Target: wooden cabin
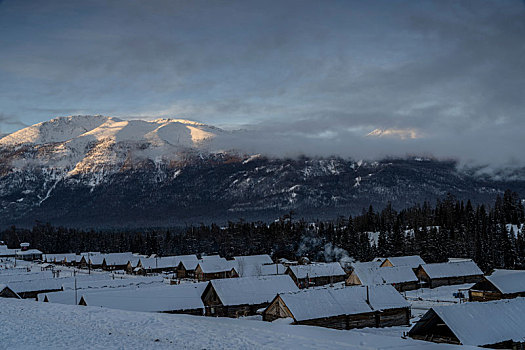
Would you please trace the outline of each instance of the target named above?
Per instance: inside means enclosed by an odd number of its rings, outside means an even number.
[[[21,299],[21,297],[19,295],[6,285],[4,284],[0,284],[0,297],[3,298],[12,298]]]
[[[281,274],[285,273],[286,269],[283,265],[279,264],[274,264],[270,256],[266,254],[261,255],[239,256],[234,257],[231,262],[232,266],[235,270],[235,273],[240,277],[259,276]]]
[[[525,298],[520,298],[487,302],[469,303],[432,307],[412,328],[408,334],[411,338],[439,343],[458,344],[491,348],[522,349],[525,344],[524,340],[525,308]]]
[[[138,260],[129,261],[124,269],[126,273],[131,274],[143,274],[138,272],[140,271],[143,271],[141,264],[140,258],[138,258]]]
[[[330,287],[320,287],[305,289],[295,292],[282,293],[276,296],[263,313],[263,320],[272,321],[278,318],[293,318],[293,324],[317,326],[338,329],[348,329],[370,327],[383,327],[403,325],[408,325],[410,321],[410,305],[392,286],[386,285],[376,286]]]
[[[219,258],[221,259],[217,259],[200,261],[195,270],[195,278],[199,281],[209,281],[215,279],[221,279],[225,278],[238,277],[238,275],[235,271],[235,261],[229,261],[223,258]]]
[[[122,253],[114,253],[104,254],[101,268],[106,271],[123,270],[127,268],[129,262],[137,261],[139,258],[135,256],[130,252],[126,252]]]
[[[299,288],[305,288],[313,286],[320,286],[344,281],[346,277],[346,273],[338,262],[334,262],[332,263],[318,263],[303,265],[289,266],[286,271],[286,272],[294,281]]]
[[[507,270],[497,269],[489,276],[485,276],[483,280],[475,284],[469,291],[469,301],[487,301],[503,299],[510,299],[518,297],[525,297],[525,270]]]
[[[382,262],[380,266],[383,267],[389,267],[408,266],[414,270],[414,273],[420,265],[425,264],[424,260],[418,255],[414,255],[412,256],[407,256],[389,257],[385,258]]]
[[[429,264],[424,264],[419,266],[416,272],[417,278],[429,288],[434,288],[445,285],[452,285],[468,283],[477,283],[483,279],[483,273],[473,261],[463,261],[459,262],[452,262]]]
[[[165,257],[141,258],[138,261],[135,267],[136,268],[140,267],[143,274],[155,273],[168,272],[176,272],[179,264],[180,260],[178,256],[167,256]]]
[[[368,263],[354,263],[352,266],[352,271],[347,279],[346,278],[345,284],[349,286],[354,285],[367,285],[390,284],[399,291],[405,291],[419,289],[419,281],[411,267],[407,266],[386,267],[380,268],[373,262]]]
[[[258,310],[266,307],[277,294],[290,291],[297,291],[298,289],[292,279],[287,275],[273,275],[275,276],[252,277],[247,277],[211,280],[201,296],[204,303],[206,316],[237,317],[244,316],[255,315]]]
[[[177,274],[177,278],[193,278],[195,273],[195,270],[199,262],[196,255],[186,255],[180,257],[180,262],[178,265],[176,270]]]
[[[42,256],[43,254],[40,250],[36,249],[29,249],[27,250],[21,250],[16,252],[16,258],[22,260],[29,261],[42,260]]]
[[[79,265],[81,268],[100,269],[103,267],[104,261],[104,256],[103,254],[100,254],[96,255],[83,255],[80,261]]]

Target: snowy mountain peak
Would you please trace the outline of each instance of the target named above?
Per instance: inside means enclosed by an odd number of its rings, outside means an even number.
[[[78,116],[59,117],[24,128],[0,139],[0,146],[33,145],[39,145],[66,142],[75,143],[75,139],[86,138],[99,141],[106,139],[110,139],[116,142],[123,141],[150,141],[160,144],[164,143],[181,145],[185,147],[193,147],[205,140],[213,138],[219,129],[211,127],[201,123],[182,119],[175,119],[163,118],[150,121],[138,120],[125,120],[113,117],[99,115],[89,116]]]
[[[50,143],[63,142],[79,136],[99,126],[104,123],[109,119],[116,119],[100,115],[90,116],[79,116],[58,117],[48,121],[35,124],[7,135],[0,139],[0,146],[12,146],[24,144],[33,144],[33,145]]]
[[[26,152],[22,159],[17,156],[18,162],[12,163],[13,167],[40,166],[66,171],[71,175],[112,169],[114,171],[131,161],[137,163],[147,159],[155,162],[176,160],[179,154],[192,150],[207,152],[210,141],[224,132],[220,129],[197,122],[181,119],[160,118],[155,120],[123,119],[107,116],[95,115],[93,116],[75,116],[61,117],[33,125],[10,134],[0,139],[0,148],[17,150],[22,147]]]

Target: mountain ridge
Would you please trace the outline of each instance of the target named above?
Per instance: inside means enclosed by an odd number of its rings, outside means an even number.
[[[458,169],[456,162],[417,157],[376,161],[356,161],[339,157],[283,159],[213,149],[212,140],[230,135],[225,131],[205,124],[178,119],[128,120],[102,116],[88,117],[78,116],[52,120],[50,124],[40,123],[17,132],[18,138],[6,136],[0,140],[0,226],[19,225],[30,226],[37,220],[58,225],[89,227],[110,227],[123,226],[136,227],[185,225],[211,221],[224,222],[241,218],[268,221],[291,211],[307,219],[328,218],[359,213],[370,205],[380,208],[390,202],[398,209],[446,197],[449,192],[461,199],[471,199],[476,202],[491,203],[497,195],[510,188],[525,198],[525,182],[522,177],[508,178],[479,175],[474,171]],[[34,143],[27,142],[27,135],[34,137]]]

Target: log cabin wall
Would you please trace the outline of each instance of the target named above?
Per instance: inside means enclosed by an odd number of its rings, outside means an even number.
[[[415,281],[413,282],[409,282],[399,283],[393,284],[393,286],[396,290],[400,292],[414,290],[419,289],[419,282]]]
[[[341,315],[339,316],[329,317],[325,318],[321,318],[310,320],[306,320],[297,322],[294,324],[303,325],[316,326],[321,327],[337,329],[342,330],[348,329],[347,315]]]
[[[410,325],[410,308],[397,308],[393,309],[385,310],[379,313],[379,322],[378,327],[388,327],[395,326]]]

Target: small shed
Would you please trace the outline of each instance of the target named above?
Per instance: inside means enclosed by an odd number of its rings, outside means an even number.
[[[6,285],[4,284],[0,284],[0,297],[3,298],[14,298],[21,299],[21,297],[19,295]]]
[[[509,270],[497,269],[489,276],[485,276],[483,280],[475,284],[469,291],[469,301],[486,301],[504,299],[509,299],[519,297],[525,297],[525,270]]]
[[[258,310],[267,306],[274,297],[279,293],[299,290],[289,275],[276,275],[274,276],[252,277],[245,277],[229,279],[218,279],[210,281],[203,293],[202,297],[205,307],[205,316],[211,316],[235,317],[255,315]]]
[[[419,267],[419,265],[425,264],[424,260],[418,255],[413,255],[411,256],[406,256],[388,257],[381,262],[381,267],[387,267],[408,266],[415,270]]]
[[[483,273],[474,261],[461,261],[459,262],[452,262],[428,264],[423,264],[418,267],[416,274],[419,280],[424,283],[430,288],[434,288],[445,285],[452,285],[468,283],[477,283],[483,279]]]
[[[525,342],[525,298],[520,298],[476,303],[468,303],[433,307],[415,324],[408,334],[411,338],[439,343],[456,344],[494,348],[521,349]]]
[[[289,266],[286,271],[286,272],[294,281],[299,288],[304,288],[312,286],[320,286],[344,281],[346,277],[346,274],[341,265],[337,262],[330,263],[318,263],[293,266]]]
[[[276,296],[263,313],[263,320],[272,321],[278,318],[292,318],[294,324],[318,326],[337,329],[348,329],[368,327],[383,327],[399,325],[408,325],[410,318],[410,304],[391,286],[385,285],[377,286],[329,287],[317,287],[294,292],[282,293]]]

